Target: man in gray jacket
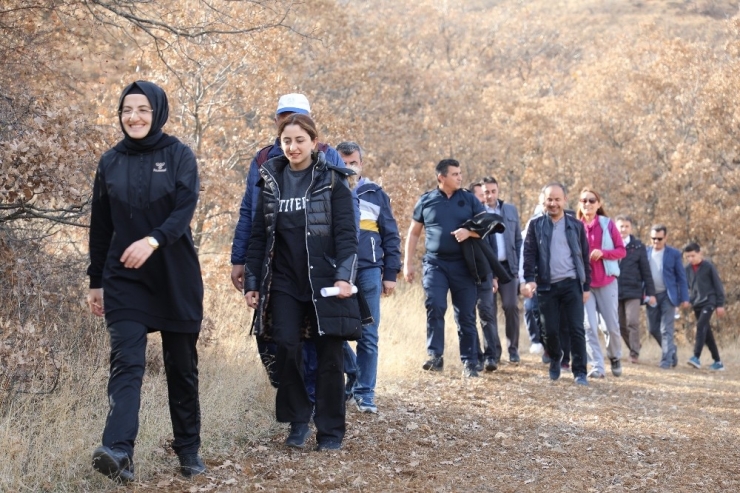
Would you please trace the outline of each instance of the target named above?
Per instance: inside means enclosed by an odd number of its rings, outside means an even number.
[[[499,285],[497,291],[493,294],[500,297],[506,321],[505,331],[507,342],[510,363],[515,364],[520,363],[519,346],[520,318],[517,277],[518,277],[519,255],[521,251],[523,239],[522,239],[520,219],[516,207],[499,199],[499,186],[497,180],[491,176],[483,178],[484,192],[487,212],[498,214],[503,217],[503,221],[506,228],[504,232],[495,234],[495,241],[491,242],[500,263],[508,272],[514,281]],[[493,311],[493,321],[497,326],[497,304],[494,298]]]

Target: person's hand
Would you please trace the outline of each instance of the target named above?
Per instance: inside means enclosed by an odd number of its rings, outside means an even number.
[[[120,259],[121,263],[127,268],[138,269],[147,261],[154,251],[154,249],[145,238],[143,238],[131,244],[124,252]]]
[[[414,279],[414,268],[409,262],[405,262],[403,270],[404,278],[408,283],[413,283]]]
[[[691,307],[691,306],[690,302],[686,301],[685,301],[680,304],[681,308],[687,309]]]
[[[464,241],[469,238],[471,234],[470,230],[464,228],[460,228],[456,230],[451,232],[451,234],[455,236],[457,242],[461,242]]]
[[[232,283],[237,290],[243,291],[244,285],[243,285],[245,270],[245,265],[232,265],[231,278]]]
[[[528,298],[532,298],[534,296],[537,286],[535,282],[530,282],[526,283],[522,283],[520,287],[520,291],[522,295]]]
[[[724,307],[717,307],[716,312],[718,317],[723,317],[726,313],[726,311]]]
[[[97,316],[104,316],[103,295],[103,288],[96,288],[94,289],[90,289],[87,298],[88,305],[92,313]]]
[[[493,278],[492,283],[492,289],[494,293],[496,293],[498,289],[498,282],[497,278]]]
[[[590,254],[590,259],[593,261],[598,261],[599,259],[603,258],[603,253],[602,251],[598,249],[594,249]]]
[[[392,281],[385,280],[381,282],[383,286],[382,293],[385,295],[389,295],[393,294],[394,290],[395,290],[396,282]]]
[[[255,309],[257,308],[259,300],[259,292],[257,291],[248,291],[244,296],[246,302],[249,307]]]
[[[590,291],[584,291],[583,294],[583,301],[584,305],[585,305],[590,297]]]
[[[648,299],[648,304],[652,307],[656,306],[657,304],[657,300],[655,296],[650,296]]]
[[[345,281],[338,280],[334,283],[334,287],[338,287],[340,290],[340,292],[337,296],[340,298],[348,298],[352,296],[352,285]]]

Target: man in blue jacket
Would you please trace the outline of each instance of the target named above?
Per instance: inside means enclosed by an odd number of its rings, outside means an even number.
[[[652,307],[648,304],[647,311],[649,332],[656,339],[662,350],[662,355],[659,367],[665,369],[677,366],[677,349],[674,338],[674,324],[676,307],[680,306],[686,308],[690,306],[689,301],[688,287],[682,260],[682,255],[679,250],[666,245],[667,229],[665,225],[656,224],[652,226],[650,235],[652,244],[647,250],[648,257],[656,294],[656,306]]]
[[[363,176],[363,151],[357,143],[349,141],[337,144],[337,150],[348,168],[354,170],[357,174],[349,179],[359,200],[360,214],[360,231],[358,253],[358,269],[356,281],[364,296],[373,317],[373,323],[364,325],[361,339],[357,340],[356,379],[350,391],[359,411],[366,413],[377,413],[377,407],[374,400],[378,358],[378,329],[380,317],[380,295],[392,295],[395,288],[397,275],[401,268],[400,237],[397,224],[392,212],[389,197],[380,186]]]
[[[251,161],[246,182],[246,187],[239,211],[239,217],[232,244],[231,261],[232,265],[231,280],[236,289],[243,292],[243,285],[247,250],[252,228],[253,216],[257,208],[257,201],[260,189],[257,185],[260,178],[259,169],[264,163],[273,158],[284,155],[277,137],[274,143],[265,147],[259,151]],[[278,103],[275,118],[276,130],[280,123],[295,113],[310,115],[310,103],[304,94],[288,94],[280,97]],[[274,343],[264,341],[258,338],[257,345],[261,360],[267,370],[272,385],[277,387],[277,377],[273,363],[276,353],[276,347]],[[325,153],[327,163],[340,167],[345,167],[344,163],[334,148],[319,142],[319,150]],[[309,352],[306,356],[307,369],[311,369],[315,362],[310,359],[316,354]]]

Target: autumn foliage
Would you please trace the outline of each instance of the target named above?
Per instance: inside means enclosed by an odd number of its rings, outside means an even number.
[[[492,174],[501,182],[502,197],[516,205],[525,221],[543,184],[556,178],[575,191],[588,184],[602,194],[608,214],[628,213],[636,219],[638,235],[645,239],[652,222],[666,223],[672,246],[697,240],[717,266],[727,288],[730,312],[718,331],[722,340],[738,338],[738,262],[740,210],[736,197],[740,184],[737,95],[740,91],[740,23],[730,2],[516,2],[510,1],[422,2],[307,0],[301,3],[274,1],[213,1],[132,2],[120,0],[5,0],[0,10],[0,245],[3,255],[3,308],[0,314],[0,374],[9,375],[21,364],[7,356],[29,346],[24,334],[41,334],[35,348],[66,346],[60,334],[44,311],[9,309],[39,300],[15,286],[43,261],[59,267],[46,273],[61,289],[59,303],[73,311],[85,310],[80,301],[84,293],[85,231],[64,225],[86,225],[92,177],[99,155],[121,136],[115,115],[118,93],[126,83],[143,77],[164,86],[173,110],[165,130],[189,143],[199,156],[203,188],[193,228],[202,255],[228,253],[249,160],[258,149],[274,140],[273,112],[280,93],[307,93],[325,141],[357,140],[367,149],[368,175],[387,189],[404,232],[418,194],[435,186],[433,166],[441,158],[454,157],[463,163],[466,180]],[[210,283],[229,283],[228,279],[206,276]]]

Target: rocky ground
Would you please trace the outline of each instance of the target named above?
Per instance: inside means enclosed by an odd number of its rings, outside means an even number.
[[[499,370],[476,379],[462,379],[460,369],[449,363],[443,374],[416,372],[401,380],[379,383],[377,402],[381,411],[376,415],[360,414],[354,407],[348,408],[346,437],[342,451],[335,452],[295,451],[282,445],[287,433],[281,426],[274,434],[250,443],[226,457],[206,457],[210,472],[194,481],[183,480],[172,471],[128,487],[135,491],[323,491],[426,491],[430,492],[599,491],[677,492],[740,491],[740,373],[736,368],[716,374],[682,365],[668,372],[649,364],[627,364],[623,377],[592,381],[588,388],[573,385],[570,373],[554,383],[547,378],[546,367],[533,355],[526,355],[519,366],[503,364]]]

